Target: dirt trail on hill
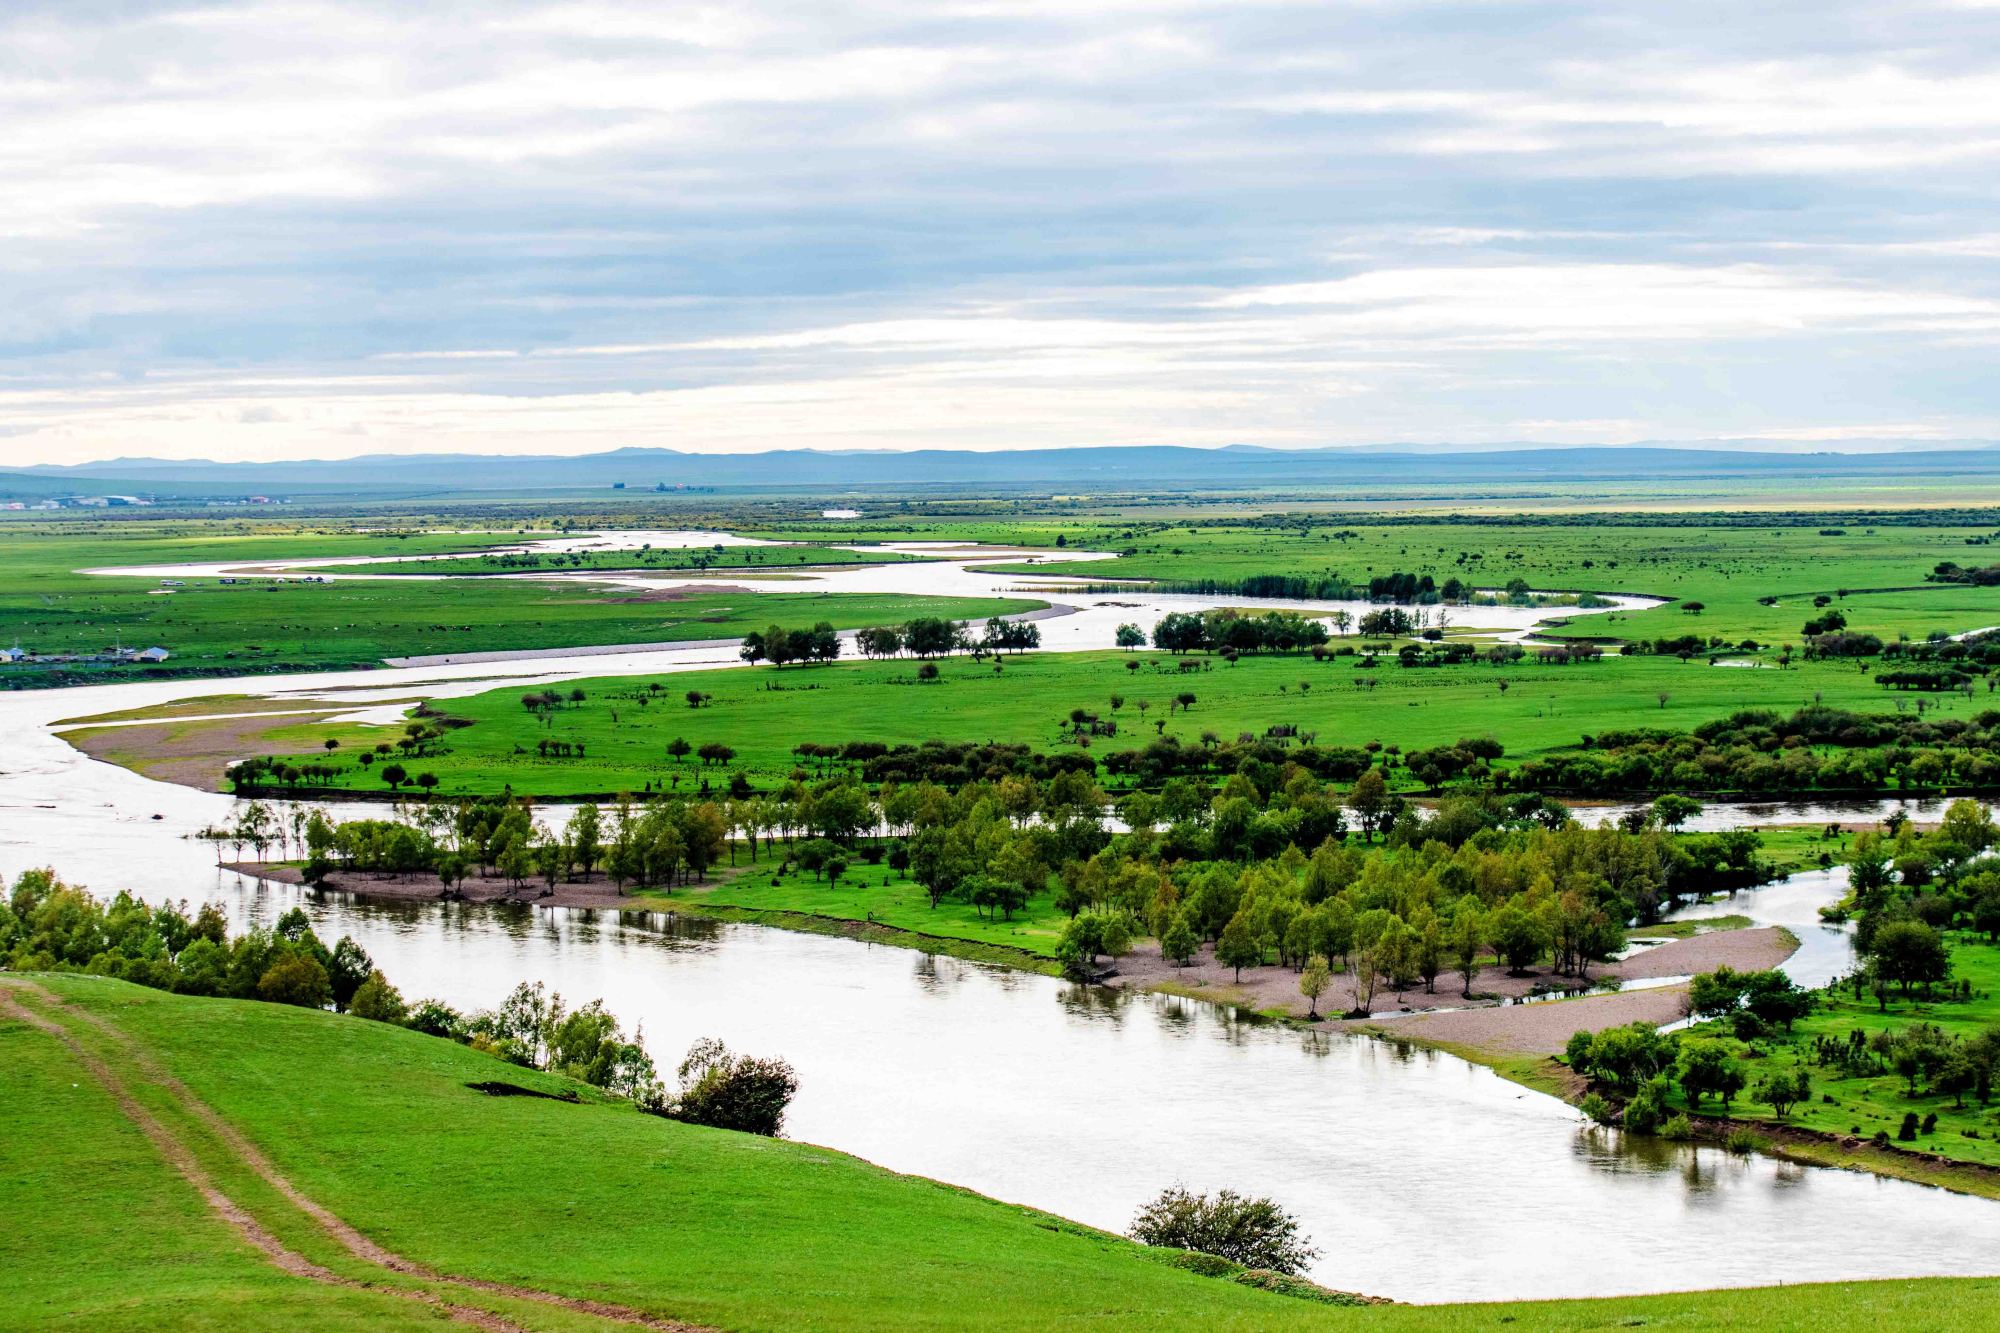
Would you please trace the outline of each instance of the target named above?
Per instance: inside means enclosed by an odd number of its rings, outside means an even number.
[[[108,1066],[87,1053],[61,1025],[24,1007],[10,991],[16,989],[33,994],[37,1000],[88,1025],[115,1043],[149,1081],[172,1095],[187,1112],[202,1122],[247,1167],[307,1216],[355,1258],[394,1273],[559,1308],[621,1324],[672,1333],[712,1333],[702,1326],[668,1319],[614,1303],[558,1294],[490,1280],[445,1273],[388,1250],[296,1186],[252,1141],[168,1071],[148,1050],[109,1020],[70,1003],[32,981],[0,985],[0,1007],[59,1038],[111,1092],[121,1106],[230,1223],[288,1272],[349,1286],[381,1291],[438,1305],[455,1318],[497,1330],[528,1331],[486,1311],[451,1305],[427,1294],[379,1287],[337,1275],[287,1250],[245,1211],[215,1189],[187,1149],[125,1092]]]
[[[529,1333],[523,1328],[489,1312],[450,1304],[428,1293],[381,1287],[337,1274],[290,1250],[241,1206],[222,1191],[195,1158],[194,1154],[137,1100],[108,1066],[82,1046],[65,1027],[20,1003],[13,984],[0,985],[0,1013],[20,1020],[58,1040],[111,1098],[122,1114],[149,1139],[162,1156],[198,1193],[221,1220],[283,1273],[332,1286],[378,1292],[435,1307],[456,1321],[500,1333]],[[21,987],[53,1000],[50,993],[28,984]]]

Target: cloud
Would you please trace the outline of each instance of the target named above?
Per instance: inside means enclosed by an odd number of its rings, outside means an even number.
[[[1886,421],[1928,434],[1982,434],[2000,415],[1987,364],[2000,329],[1991,185],[2000,136],[2000,19],[1995,6],[1776,2],[1752,31],[1708,12],[1635,3],[1340,4],[1135,0],[1092,6],[872,0],[842,6],[442,0],[435,4],[134,0],[112,6],[17,0],[0,19],[0,464],[154,452],[246,456],[388,448],[580,449],[646,441],[719,449],[815,442],[990,447],[1100,441],[1267,442],[1551,438],[1872,438]]]

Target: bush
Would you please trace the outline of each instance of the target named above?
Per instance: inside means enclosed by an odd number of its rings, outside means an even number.
[[[779,1135],[786,1110],[797,1089],[796,1073],[786,1061],[732,1054],[721,1041],[710,1038],[694,1043],[678,1070],[681,1085],[679,1094],[664,1111],[673,1118],[695,1124],[773,1137]]]
[[[1584,1097],[1578,1108],[1593,1122],[1600,1125],[1609,1125],[1615,1122],[1616,1116],[1609,1102],[1598,1093],[1593,1092]]]
[[[1767,1145],[1767,1140],[1762,1136],[1748,1129],[1738,1129],[1728,1134],[1724,1145],[1727,1151],[1741,1155],[1747,1155],[1763,1150]]]
[[[1686,1113],[1677,1113],[1659,1127],[1659,1136],[1670,1141],[1679,1142],[1686,1142],[1693,1138],[1693,1128]]]
[[[382,1022],[399,1023],[403,1021],[407,1008],[400,994],[380,970],[374,970],[354,993],[349,1006],[350,1013],[359,1018]]]
[[[1296,1219],[1268,1198],[1246,1198],[1224,1188],[1212,1198],[1176,1187],[1168,1189],[1139,1211],[1129,1234],[1146,1245],[1173,1247],[1211,1255],[1248,1267],[1294,1276],[1319,1254],[1300,1236]]]
[[[332,1000],[332,987],[327,971],[316,959],[291,952],[276,962],[258,979],[257,990],[259,998],[266,1001],[312,1008],[325,1008]]]

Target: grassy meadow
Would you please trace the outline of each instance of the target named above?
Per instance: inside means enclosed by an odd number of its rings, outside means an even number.
[[[1829,1135],[1865,1139],[1885,1130],[1896,1146],[2000,1168],[2000,1105],[1982,1105],[1969,1093],[1961,1098],[1918,1084],[1915,1089],[1896,1071],[1851,1075],[1836,1066],[1809,1065],[1814,1095],[1783,1118],[1747,1093],[1736,1098],[1729,1111],[1732,1119],[1802,1128]],[[1884,1009],[1871,992],[1857,998],[1846,988],[1821,993],[1814,1013],[1799,1021],[1791,1034],[1778,1033],[1749,1042],[1735,1041],[1721,1022],[1702,1025],[1701,1034],[1722,1037],[1742,1059],[1751,1087],[1773,1067],[1790,1068],[1814,1040],[1823,1036],[1845,1041],[1853,1028],[1869,1035],[1921,1023],[1935,1025],[1954,1038],[1971,1038],[2000,1023],[2000,949],[1971,932],[1949,931],[1953,979],[1970,983],[1971,997],[1967,999],[1891,994]],[[1895,1141],[1905,1113],[1936,1116],[1935,1129],[1911,1142]]]
[[[361,668],[398,656],[739,637],[776,619],[806,625],[825,619],[844,629],[923,613],[972,618],[1033,608],[1038,603],[1013,599],[908,598],[867,594],[708,592],[649,594],[635,590],[517,579],[339,581],[323,584],[247,582],[226,587],[213,578],[191,579],[181,589],[163,590],[158,579],[92,575],[86,569],[152,564],[450,553],[514,539],[513,534],[418,534],[406,536],[305,531],[216,533],[211,526],[134,525],[50,534],[0,526],[0,644],[46,654],[101,652],[120,642],[127,647],[165,646],[174,656],[163,668],[87,664],[0,667],[0,684],[82,683],[156,675],[241,673]]]
[[[643,1116],[581,1084],[509,1066],[460,1045],[363,1020],[257,1003],[179,997],[94,977],[32,979],[122,1033],[107,1036],[70,1010],[23,998],[108,1068],[232,1199],[294,1253],[372,1287],[361,1291],[282,1274],[223,1226],[63,1044],[28,1023],[0,1014],[0,1074],[11,1125],[0,1141],[0,1201],[12,1224],[0,1234],[0,1325],[27,1328],[71,1319],[95,1328],[437,1326],[439,1315],[396,1294],[428,1289],[530,1329],[607,1328],[609,1321],[545,1304],[382,1271],[342,1251],[161,1080],[170,1073],[259,1149],[303,1193],[390,1250],[446,1274],[604,1302],[718,1329],[918,1329],[975,1322],[992,1328],[1463,1330],[1506,1326],[1549,1331],[1651,1326],[1690,1330],[1944,1329],[1982,1326],[2000,1318],[2000,1281],[1985,1279],[1880,1282],[1590,1301],[1343,1309],[1193,1274],[1115,1236],[806,1145],[709,1130]],[[542,1091],[578,1093],[579,1102],[481,1096],[466,1084],[497,1078]]]
[[[436,706],[473,725],[450,731],[441,751],[405,765],[438,774],[441,795],[513,791],[554,797],[666,788],[684,793],[699,787],[705,771],[694,755],[677,761],[667,753],[668,742],[723,743],[737,751],[729,768],[706,770],[712,780],[739,769],[761,786],[785,778],[799,764],[792,747],[802,742],[963,740],[1023,743],[1043,750],[1074,746],[1068,715],[1078,707],[1118,723],[1118,735],[1091,741],[1096,755],[1142,746],[1162,734],[1194,746],[1208,732],[1224,739],[1286,723],[1318,734],[1318,745],[1399,744],[1406,750],[1488,735],[1506,745],[1505,764],[1576,744],[1586,734],[1627,727],[1687,728],[1747,706],[1788,711],[1816,702],[1883,713],[1906,701],[1849,664],[1817,661],[1750,669],[1659,657],[1608,658],[1593,664],[1357,669],[1355,657],[1249,657],[1184,675],[1165,654],[1107,652],[1008,656],[999,667],[961,657],[941,662],[939,680],[921,683],[909,659],[580,681],[586,699],[534,714],[522,705],[522,687],[503,687]],[[336,738],[348,752],[398,737],[398,729],[307,724],[270,732],[264,750],[324,762],[323,741]],[[1984,694],[1935,698],[1941,716],[1964,716],[1991,705]],[[583,746],[582,757],[545,757],[538,746],[543,739]],[[380,790],[380,778],[350,765],[339,784]],[[1186,712],[1172,706],[1182,691],[1197,695]],[[697,709],[684,702],[690,689],[709,697]]]

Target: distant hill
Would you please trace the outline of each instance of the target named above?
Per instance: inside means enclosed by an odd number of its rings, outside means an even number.
[[[834,452],[789,449],[727,456],[635,447],[585,456],[376,455],[336,460],[254,463],[120,459],[67,467],[45,466],[0,473],[0,499],[120,493],[152,497],[313,496],[601,490],[619,484],[636,493],[663,487],[802,489],[981,487],[987,489],[1088,490],[1337,488],[1460,482],[1471,485],[1570,481],[2000,476],[2000,446],[1984,441],[1946,449],[1915,449],[1906,442],[1882,441],[1863,452],[1785,453],[1715,446],[1519,447],[1467,450],[1444,446],[1283,450],[1246,446],[1211,449],[1170,446],[1092,447],[1003,451]]]

